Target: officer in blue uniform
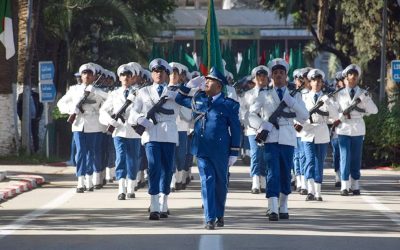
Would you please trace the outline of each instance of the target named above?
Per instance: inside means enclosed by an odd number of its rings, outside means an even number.
[[[204,91],[198,91],[192,83],[205,78],[200,77],[192,80],[185,86],[181,86],[175,100],[179,104],[192,109],[194,114],[195,124],[192,145],[192,153],[196,155],[200,175],[205,219],[206,223],[205,228],[211,231],[216,226],[220,227],[224,226],[224,215],[225,205],[228,188],[228,167],[234,164],[239,153],[240,139],[239,103],[230,98],[226,98],[222,90],[227,83],[224,75],[215,68],[211,68],[209,75],[206,76],[206,82],[202,81],[200,85]]]

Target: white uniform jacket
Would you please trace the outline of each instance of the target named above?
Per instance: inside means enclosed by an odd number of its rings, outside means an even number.
[[[256,135],[257,133],[257,129],[250,126],[249,123],[249,117],[250,111],[249,113],[250,106],[254,103],[260,92],[260,88],[259,87],[255,87],[245,92],[243,97],[239,100],[241,100],[240,105],[240,118],[242,123],[245,127],[245,135],[249,136],[250,135]],[[266,89],[262,91],[267,91]]]
[[[226,85],[227,95],[226,95],[227,97],[232,99],[238,102],[239,100],[238,96],[237,95],[236,91],[234,87],[229,85]]]
[[[355,94],[353,100],[356,100],[360,95],[365,95],[359,99],[363,99],[357,106],[360,108],[365,109],[365,113],[354,110],[350,112],[351,119],[349,119],[341,114],[345,109],[353,103],[350,97],[350,92],[348,88],[346,88],[339,92],[336,99],[339,107],[339,117],[341,121],[340,125],[336,129],[336,133],[339,135],[358,136],[365,135],[366,131],[364,122],[363,117],[371,114],[375,114],[379,111],[377,107],[373,101],[370,96],[365,96],[366,90],[359,88],[361,87],[355,86]]]
[[[167,95],[171,95],[171,98],[163,105],[163,108],[175,110],[173,115],[162,114],[156,113],[157,124],[149,129],[150,130],[146,129],[141,138],[141,141],[143,145],[148,142],[152,141],[161,142],[167,142],[174,143],[178,144],[178,131],[176,121],[179,111],[180,106],[173,100],[176,99],[172,96],[176,96],[176,91],[168,90],[167,86],[164,86],[163,92],[161,96]],[[158,84],[154,84],[140,89],[137,94],[134,105],[131,111],[128,121],[131,125],[136,125],[138,122],[138,118],[142,117],[146,117],[147,113],[160,99],[157,90]]]
[[[75,131],[89,133],[98,132],[102,132],[106,129],[104,125],[100,124],[99,119],[99,109],[102,104],[107,97],[108,94],[99,88],[93,87],[93,92],[89,94],[87,99],[82,108],[84,111],[84,113],[78,113],[72,125],[72,131],[75,132]],[[58,101],[57,106],[61,113],[67,114],[71,114],[75,113],[76,106],[84,96],[84,91],[87,86],[83,84],[79,84],[70,87],[66,94]]]
[[[110,115],[116,114],[125,103],[126,101],[124,95],[125,87],[121,87],[111,92],[110,92],[108,97],[100,109],[99,122],[107,126],[111,124],[115,121]],[[128,123],[128,119],[130,115],[130,111],[134,105],[132,102],[127,108],[124,115],[125,123],[118,119],[119,126],[115,127],[114,131],[112,135],[113,137],[136,138],[140,138],[140,136],[133,130],[132,126]]]
[[[312,124],[309,118],[306,122],[301,125],[303,126],[301,140],[307,142],[313,142],[316,144],[328,143],[330,140],[330,135],[328,125],[327,125],[329,120],[337,120],[339,115],[337,110],[337,106],[333,103],[333,99],[331,98],[326,100],[322,106],[318,109],[324,112],[328,112],[330,114],[326,117],[316,113],[312,114],[313,123]],[[314,99],[315,92],[310,91],[310,92],[302,96],[306,107],[310,111],[314,107],[316,103]],[[322,92],[318,98],[317,102],[323,97]]]
[[[266,143],[277,143],[296,147],[297,145],[296,133],[294,127],[294,119],[300,122],[304,122],[308,117],[309,114],[303,102],[299,93],[294,96],[295,101],[293,107],[287,107],[283,110],[286,112],[295,112],[296,116],[295,118],[278,118],[279,129],[273,128],[269,133],[267,138]],[[281,102],[275,89],[274,88],[260,92],[255,102],[250,107],[249,122],[252,127],[259,129],[263,122],[268,120],[268,119],[278,107]],[[290,94],[287,88],[283,95],[290,95]]]

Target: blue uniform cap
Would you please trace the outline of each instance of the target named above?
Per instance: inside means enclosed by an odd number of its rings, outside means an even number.
[[[222,84],[224,87],[224,85],[228,85],[228,83],[225,77],[217,68],[213,67],[210,70],[209,74],[206,76],[204,77],[207,79],[212,79],[216,80]]]

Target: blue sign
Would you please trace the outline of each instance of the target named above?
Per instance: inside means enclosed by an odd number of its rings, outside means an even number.
[[[53,83],[39,83],[39,92],[40,102],[53,102],[55,99],[56,95],[56,91],[55,87]]]
[[[400,60],[393,60],[391,63],[392,73],[392,77],[393,81],[398,82],[399,84],[400,80]]]
[[[54,78],[55,70],[54,65],[52,61],[40,61],[39,64],[39,81],[53,80]]]

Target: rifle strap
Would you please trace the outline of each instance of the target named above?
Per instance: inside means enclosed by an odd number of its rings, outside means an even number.
[[[329,116],[329,112],[325,111],[321,111],[320,109],[317,109],[315,112],[320,115],[323,116]]]
[[[296,113],[292,112],[288,112],[282,111],[279,116],[285,118],[294,118],[296,117]]]
[[[365,113],[366,112],[365,109],[360,108],[357,106],[355,106],[354,109],[355,110],[361,113]]]

